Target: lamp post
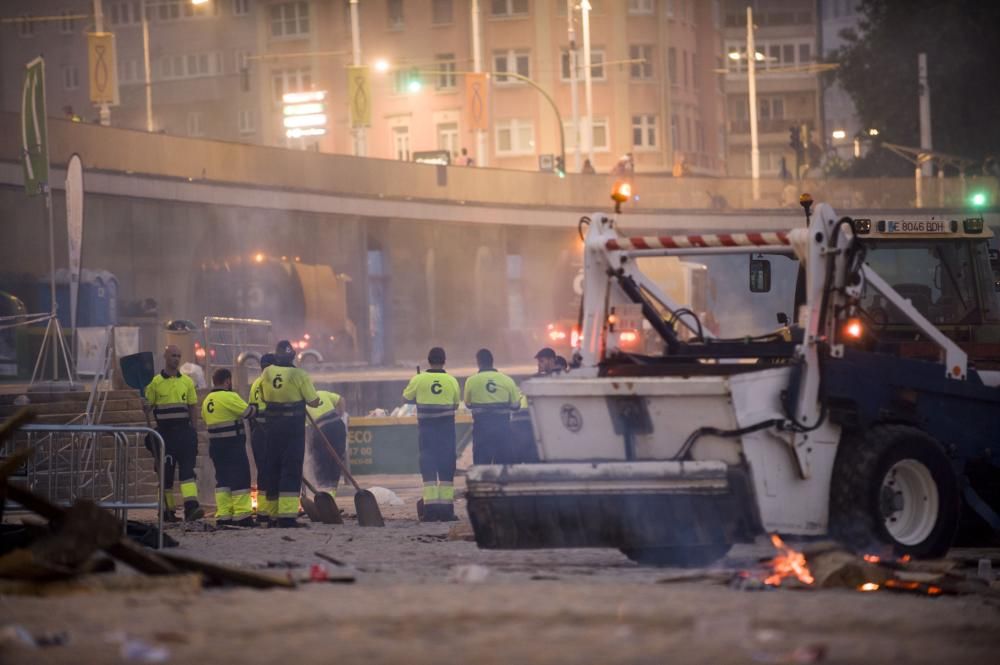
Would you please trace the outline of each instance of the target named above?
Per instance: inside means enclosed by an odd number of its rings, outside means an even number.
[[[758,131],[757,118],[756,79],[756,52],[754,44],[752,13],[752,7],[747,5],[747,43],[748,83],[749,111],[751,142],[751,164],[752,198],[755,202],[760,199],[760,185]]]
[[[591,43],[590,36],[590,21],[589,16],[591,9],[589,0],[582,0],[581,4],[583,36],[585,105],[586,114],[583,129],[583,134],[586,140],[587,158],[593,163],[594,159],[593,148],[593,116],[592,77]]]

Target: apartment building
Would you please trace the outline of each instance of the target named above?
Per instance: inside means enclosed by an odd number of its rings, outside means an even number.
[[[149,19],[154,131],[350,154],[355,151],[355,135],[350,126],[347,74],[353,59],[349,0],[213,0],[195,7],[189,0],[104,0],[105,27],[117,36],[121,104],[112,110],[112,125],[146,129],[141,11],[145,5]],[[568,33],[572,21],[578,50],[577,119],[585,116],[582,15],[579,0],[478,0],[482,70],[492,74],[487,101],[489,120],[484,155],[479,155],[466,104],[464,74],[473,70],[473,0],[360,0],[359,6],[362,63],[370,67],[371,123],[363,132],[368,157],[409,160],[418,152],[444,149],[456,156],[465,147],[478,165],[536,170],[541,156],[566,153],[566,165],[573,171],[578,145],[585,159],[589,151],[575,129],[586,124],[574,121]],[[726,98],[721,0],[590,0],[593,162],[598,171],[609,171],[624,153],[632,153],[637,171],[723,174],[726,169]],[[49,61],[50,111],[69,105],[87,121],[97,116],[87,100],[86,35],[94,21],[84,18],[64,32],[58,22],[31,23],[33,34],[19,37],[17,25],[3,25],[3,109],[18,109],[24,54],[34,48],[59,55]],[[320,137],[286,139],[281,98],[286,92],[324,90],[327,133]],[[91,15],[92,0],[8,0],[0,9],[4,16],[67,12]],[[532,85],[503,72],[531,79]]]
[[[818,28],[815,0],[725,0],[726,89],[728,114],[728,174],[734,176],[749,176],[751,171],[749,105],[747,63],[747,6],[752,6],[756,57],[756,85],[760,174],[763,178],[780,176],[784,165],[786,173],[795,174],[796,156],[790,145],[790,128],[806,126],[805,138],[819,146],[823,145],[823,135],[819,76],[812,67],[817,60]]]
[[[104,29],[115,34],[120,104],[111,108],[111,125],[138,130],[147,130],[142,9],[147,11],[151,91],[152,131],[177,135],[259,143],[260,94],[241,77],[241,69],[257,48],[257,29],[252,14],[253,0],[215,0],[196,6],[189,0],[103,0]],[[94,31],[93,0],[6,0],[0,7],[3,18],[23,17],[34,20],[2,25],[3,37],[0,41],[1,108],[12,111],[19,111],[24,64],[36,55],[45,56],[47,76],[46,90],[49,115],[64,115],[69,109],[85,122],[97,121],[98,111],[89,102],[86,32]],[[59,16],[76,17],[63,20],[47,20]]]

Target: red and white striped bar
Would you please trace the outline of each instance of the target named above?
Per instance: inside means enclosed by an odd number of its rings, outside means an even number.
[[[606,249],[611,250],[678,249],[712,248],[721,247],[749,247],[790,246],[788,231],[772,232],[666,236],[647,236],[613,239],[606,242]]]

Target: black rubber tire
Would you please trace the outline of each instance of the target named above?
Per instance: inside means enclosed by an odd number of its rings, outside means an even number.
[[[621,551],[631,560],[641,565],[669,567],[694,568],[708,566],[725,556],[731,548],[731,544],[715,544],[709,545],[678,547],[654,547],[622,548]]]
[[[916,558],[931,558],[944,556],[952,545],[958,526],[961,503],[958,481],[949,459],[937,441],[917,428],[903,425],[882,425],[871,428],[867,433],[844,432],[833,470],[830,498],[829,532],[833,537],[855,551],[870,552],[886,545],[891,546],[897,555],[909,555]],[[897,541],[886,528],[880,506],[882,481],[894,464],[905,459],[912,459],[922,464],[930,473],[939,493],[938,515],[934,527],[923,541],[909,545]]]

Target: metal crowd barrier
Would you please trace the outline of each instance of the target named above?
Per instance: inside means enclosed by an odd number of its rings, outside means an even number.
[[[122,522],[123,532],[127,527],[127,517],[129,509],[155,509],[157,513],[157,549],[163,549],[163,482],[165,451],[163,439],[156,430],[142,426],[30,424],[22,427],[4,446],[8,452],[30,447],[35,448],[35,455],[26,463],[24,474],[28,489],[59,505],[67,506],[79,499],[88,499],[116,514]],[[141,501],[140,478],[145,470],[148,479],[150,453],[143,444],[147,435],[152,436],[159,452],[155,482],[156,501]]]

